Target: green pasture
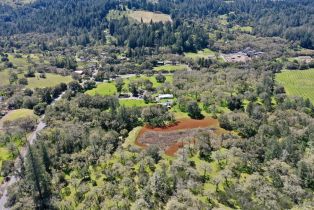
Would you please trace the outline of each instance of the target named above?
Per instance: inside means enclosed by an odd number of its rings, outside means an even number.
[[[107,82],[101,83],[97,85],[97,87],[91,90],[86,91],[85,93],[91,95],[100,95],[104,96],[115,95],[117,92],[117,90],[115,86],[115,82],[114,81],[109,83]],[[124,79],[124,83],[123,92],[128,92],[128,85],[129,85],[131,81],[140,80],[146,80],[146,79],[152,82],[153,83],[153,87],[156,88],[162,85],[162,84],[157,82],[155,76],[150,76],[150,77],[142,75],[143,76],[135,76],[128,78]],[[166,75],[166,82],[172,83],[173,79],[173,76],[171,75]]]
[[[183,71],[188,69],[189,68],[185,65],[182,64],[178,65],[166,65],[155,67],[154,68],[155,71],[167,71],[171,72],[178,71]]]
[[[56,74],[48,73],[46,73],[46,78],[40,78],[38,72],[35,77],[29,78],[28,79],[28,83],[27,87],[32,89],[39,88],[52,87],[56,86],[61,83],[68,83],[72,81],[73,80],[71,76],[64,76]]]
[[[293,96],[300,96],[306,99],[309,98],[313,104],[314,102],[314,69],[309,69],[311,70],[295,70],[289,71],[287,70],[280,73],[276,75],[276,81],[281,85],[283,85],[288,95]]]
[[[119,101],[120,105],[127,107],[142,107],[151,105],[150,103],[148,104],[145,103],[143,99],[122,99],[122,100],[120,99]]]
[[[93,96],[94,95],[99,95],[104,96],[115,95],[117,92],[114,82],[110,82],[112,83],[101,83],[97,85],[97,87],[91,90],[86,91],[85,93]]]
[[[197,59],[204,58],[213,57],[215,56],[215,52],[209,49],[203,49],[205,50],[201,50],[195,53],[194,52],[190,52],[183,54],[187,57],[193,59]]]

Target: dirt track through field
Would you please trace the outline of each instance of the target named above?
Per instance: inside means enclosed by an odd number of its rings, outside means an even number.
[[[174,125],[162,128],[152,128],[145,126],[140,132],[136,140],[136,145],[145,148],[150,145],[157,145],[160,149],[164,150],[166,154],[170,156],[174,156],[176,152],[186,144],[195,143],[194,136],[201,132],[214,132],[217,134],[221,134],[222,130],[219,126],[218,120],[211,118],[206,118],[202,120],[184,119],[180,120]]]

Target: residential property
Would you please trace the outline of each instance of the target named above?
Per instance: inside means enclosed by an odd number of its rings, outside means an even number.
[[[173,99],[174,98],[173,94],[160,94],[156,97],[156,101],[159,101],[165,99]]]

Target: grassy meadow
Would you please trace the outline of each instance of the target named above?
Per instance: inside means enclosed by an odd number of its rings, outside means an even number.
[[[89,90],[85,92],[86,94],[94,96],[95,95],[107,96],[114,95],[117,93],[117,90],[114,83],[112,82],[110,83],[101,83],[97,85],[97,87],[91,90]]]
[[[143,99],[121,99],[123,100],[119,100],[119,102],[121,106],[130,107],[142,107],[152,105],[150,104],[146,104]]]
[[[201,50],[195,53],[191,52],[185,53],[184,55],[189,58],[193,59],[197,59],[204,58],[213,57],[215,56],[215,52],[209,49],[203,49],[205,50]]]
[[[313,104],[314,102],[314,69],[309,69],[311,70],[304,70],[288,71],[284,71],[276,75],[276,81],[281,85],[283,85],[288,95],[293,96],[300,96],[304,98],[309,98]]]
[[[46,73],[46,78],[40,78],[38,73],[36,76],[32,78],[28,78],[28,83],[27,87],[33,89],[38,88],[53,87],[61,83],[68,83],[72,81],[72,77],[70,76],[64,76],[50,73]]]
[[[115,83],[113,82],[107,83],[109,82],[105,82],[97,85],[97,87],[91,90],[86,91],[85,93],[91,95],[97,95],[106,96],[115,95],[117,92],[117,90],[115,86]],[[141,75],[143,76],[136,77],[138,76],[136,76],[125,79],[124,78],[124,83],[123,92],[128,92],[128,86],[130,82],[139,79],[146,79],[150,80],[153,84],[153,87],[156,88],[162,85],[162,84],[157,82],[155,76],[150,76],[150,77]],[[173,76],[171,75],[166,75],[166,82],[172,83],[173,79]]]
[[[33,112],[33,110],[27,109],[16,109],[18,110],[14,110],[5,115],[1,120],[0,118],[0,128],[1,128],[4,122],[7,121],[12,121],[22,118],[29,117],[38,118]]]
[[[143,21],[144,23],[157,22],[161,22],[165,23],[168,22],[172,22],[172,20],[170,16],[166,14],[152,12],[146,11],[130,11],[128,15],[131,18],[139,22]]]
[[[188,69],[187,65],[164,65],[162,66],[154,67],[154,69],[152,70],[159,71],[166,71],[170,72],[179,71],[183,71]]]

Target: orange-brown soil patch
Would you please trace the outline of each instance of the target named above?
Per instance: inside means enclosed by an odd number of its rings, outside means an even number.
[[[157,145],[160,149],[164,150],[166,154],[172,156],[176,153],[178,149],[182,148],[185,144],[196,143],[194,138],[198,133],[203,132],[213,132],[217,134],[217,135],[221,135],[224,131],[224,130],[220,128],[218,120],[211,118],[206,118],[202,120],[185,119],[179,120],[176,124],[167,127],[159,128],[152,128],[145,126],[140,132],[136,140],[136,144],[144,148],[150,145]]]

